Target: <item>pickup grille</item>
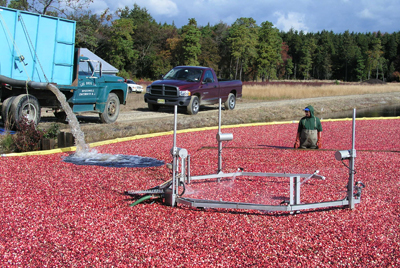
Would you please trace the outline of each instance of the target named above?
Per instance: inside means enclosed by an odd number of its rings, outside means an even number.
[[[178,87],[165,85],[153,85],[155,86],[151,86],[151,91],[149,92],[153,95],[166,96],[178,96],[179,92],[179,91]]]

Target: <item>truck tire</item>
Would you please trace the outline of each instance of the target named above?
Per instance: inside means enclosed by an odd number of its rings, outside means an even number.
[[[14,99],[11,105],[10,111],[10,115],[9,117],[13,127],[17,127],[19,121],[24,117],[29,121],[33,122],[35,126],[40,122],[41,116],[40,106],[37,98],[32,95],[25,94],[21,94]]]
[[[228,98],[224,104],[225,110],[233,110],[235,108],[236,102],[236,98],[234,94],[232,93],[231,92],[228,96]]]
[[[160,105],[159,105],[148,103],[148,107],[150,111],[158,111],[160,107]]]
[[[13,101],[15,98],[15,96],[12,96],[3,101],[2,106],[1,117],[2,115],[2,121],[5,128],[9,128],[11,126],[10,117],[10,111],[11,105]]]
[[[109,93],[105,108],[103,113],[100,114],[100,118],[102,123],[108,123],[106,124],[112,123],[116,121],[118,117],[120,108],[120,102],[118,96],[114,93]]]
[[[187,106],[187,110],[188,114],[192,115],[196,115],[199,112],[200,106],[199,98],[196,96],[192,96],[189,105]]]

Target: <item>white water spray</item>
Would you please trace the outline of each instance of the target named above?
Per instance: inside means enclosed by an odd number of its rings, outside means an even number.
[[[46,88],[55,94],[67,116],[67,119],[72,133],[75,138],[76,152],[72,155],[65,158],[64,161],[74,163],[80,165],[97,165],[115,167],[115,166],[124,167],[142,167],[159,166],[164,164],[164,161],[162,161],[148,157],[133,156],[104,154],[98,153],[95,149],[90,150],[89,146],[85,142],[85,138],[75,114],[73,112],[66,100],[65,95],[55,86],[49,83]]]
[[[51,84],[47,84],[47,89],[48,89],[55,94],[67,116],[68,124],[70,125],[71,131],[75,139],[76,146],[76,150],[75,155],[81,155],[85,154],[90,151],[89,150],[89,146],[85,143],[85,139],[84,134],[80,128],[79,123],[76,116],[67,102],[66,99],[65,95],[55,86]]]
[[[238,168],[236,172],[233,174],[232,178],[226,186],[228,187],[232,187],[235,183],[235,181],[236,177],[240,175],[243,169],[239,168]]]

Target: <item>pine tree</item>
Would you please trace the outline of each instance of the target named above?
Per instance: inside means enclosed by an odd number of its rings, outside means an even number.
[[[368,79],[370,79],[372,70],[376,70],[376,79],[378,79],[379,70],[382,60],[381,58],[383,54],[381,42],[381,40],[377,38],[374,38],[372,42],[372,46],[371,50],[368,51]]]
[[[365,63],[364,65],[365,60],[363,56],[362,55],[361,50],[358,48],[356,52],[356,57],[357,65],[355,70],[356,74],[356,77],[361,83],[365,77]]]
[[[299,66],[302,73],[304,79],[309,79],[310,77],[310,71],[312,70],[313,58],[313,54],[315,50],[316,47],[313,38],[309,38],[304,44],[301,49],[302,55],[300,59],[300,64]]]
[[[132,34],[134,30],[133,22],[129,19],[122,18],[117,20],[113,21],[112,28],[108,45],[109,52],[107,60],[113,65],[120,70],[120,76],[129,76],[126,69],[129,64],[138,58],[138,51],[133,49],[133,43]]]
[[[190,20],[189,18],[189,23],[183,27],[183,32],[182,36],[183,38],[182,45],[184,56],[184,64],[187,65],[192,65],[196,66],[199,65],[198,58],[201,52],[201,46],[200,42],[201,34],[200,30],[197,27],[197,23],[195,19],[191,18]]]
[[[233,24],[229,31],[229,40],[231,47],[231,51],[232,55],[236,62],[236,67],[235,78],[236,80],[239,71],[239,79],[242,80],[242,74],[243,70],[247,71],[250,61],[256,57],[257,33],[258,27],[255,21],[251,18],[240,18]]]
[[[273,24],[269,22],[263,22],[258,32],[258,36],[257,55],[258,55],[257,62],[258,75],[261,76],[264,82],[264,78],[270,79],[271,78],[275,79],[278,64],[282,62],[281,53],[280,55],[281,50],[282,40],[279,35],[279,31],[275,28],[273,28]]]
[[[205,66],[213,68],[217,73],[218,71],[218,65],[221,59],[221,56],[219,55],[218,44],[216,40],[215,39],[215,35],[210,25],[201,28],[201,37],[200,41],[201,49],[201,53],[198,58],[199,63],[201,66]]]

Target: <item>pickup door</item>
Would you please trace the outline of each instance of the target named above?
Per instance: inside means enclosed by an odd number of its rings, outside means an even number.
[[[211,70],[206,70],[203,76],[202,83],[200,87],[201,91],[203,92],[202,97],[202,101],[201,99],[202,104],[214,104],[218,102],[219,94],[219,90],[218,81],[214,74]]]

